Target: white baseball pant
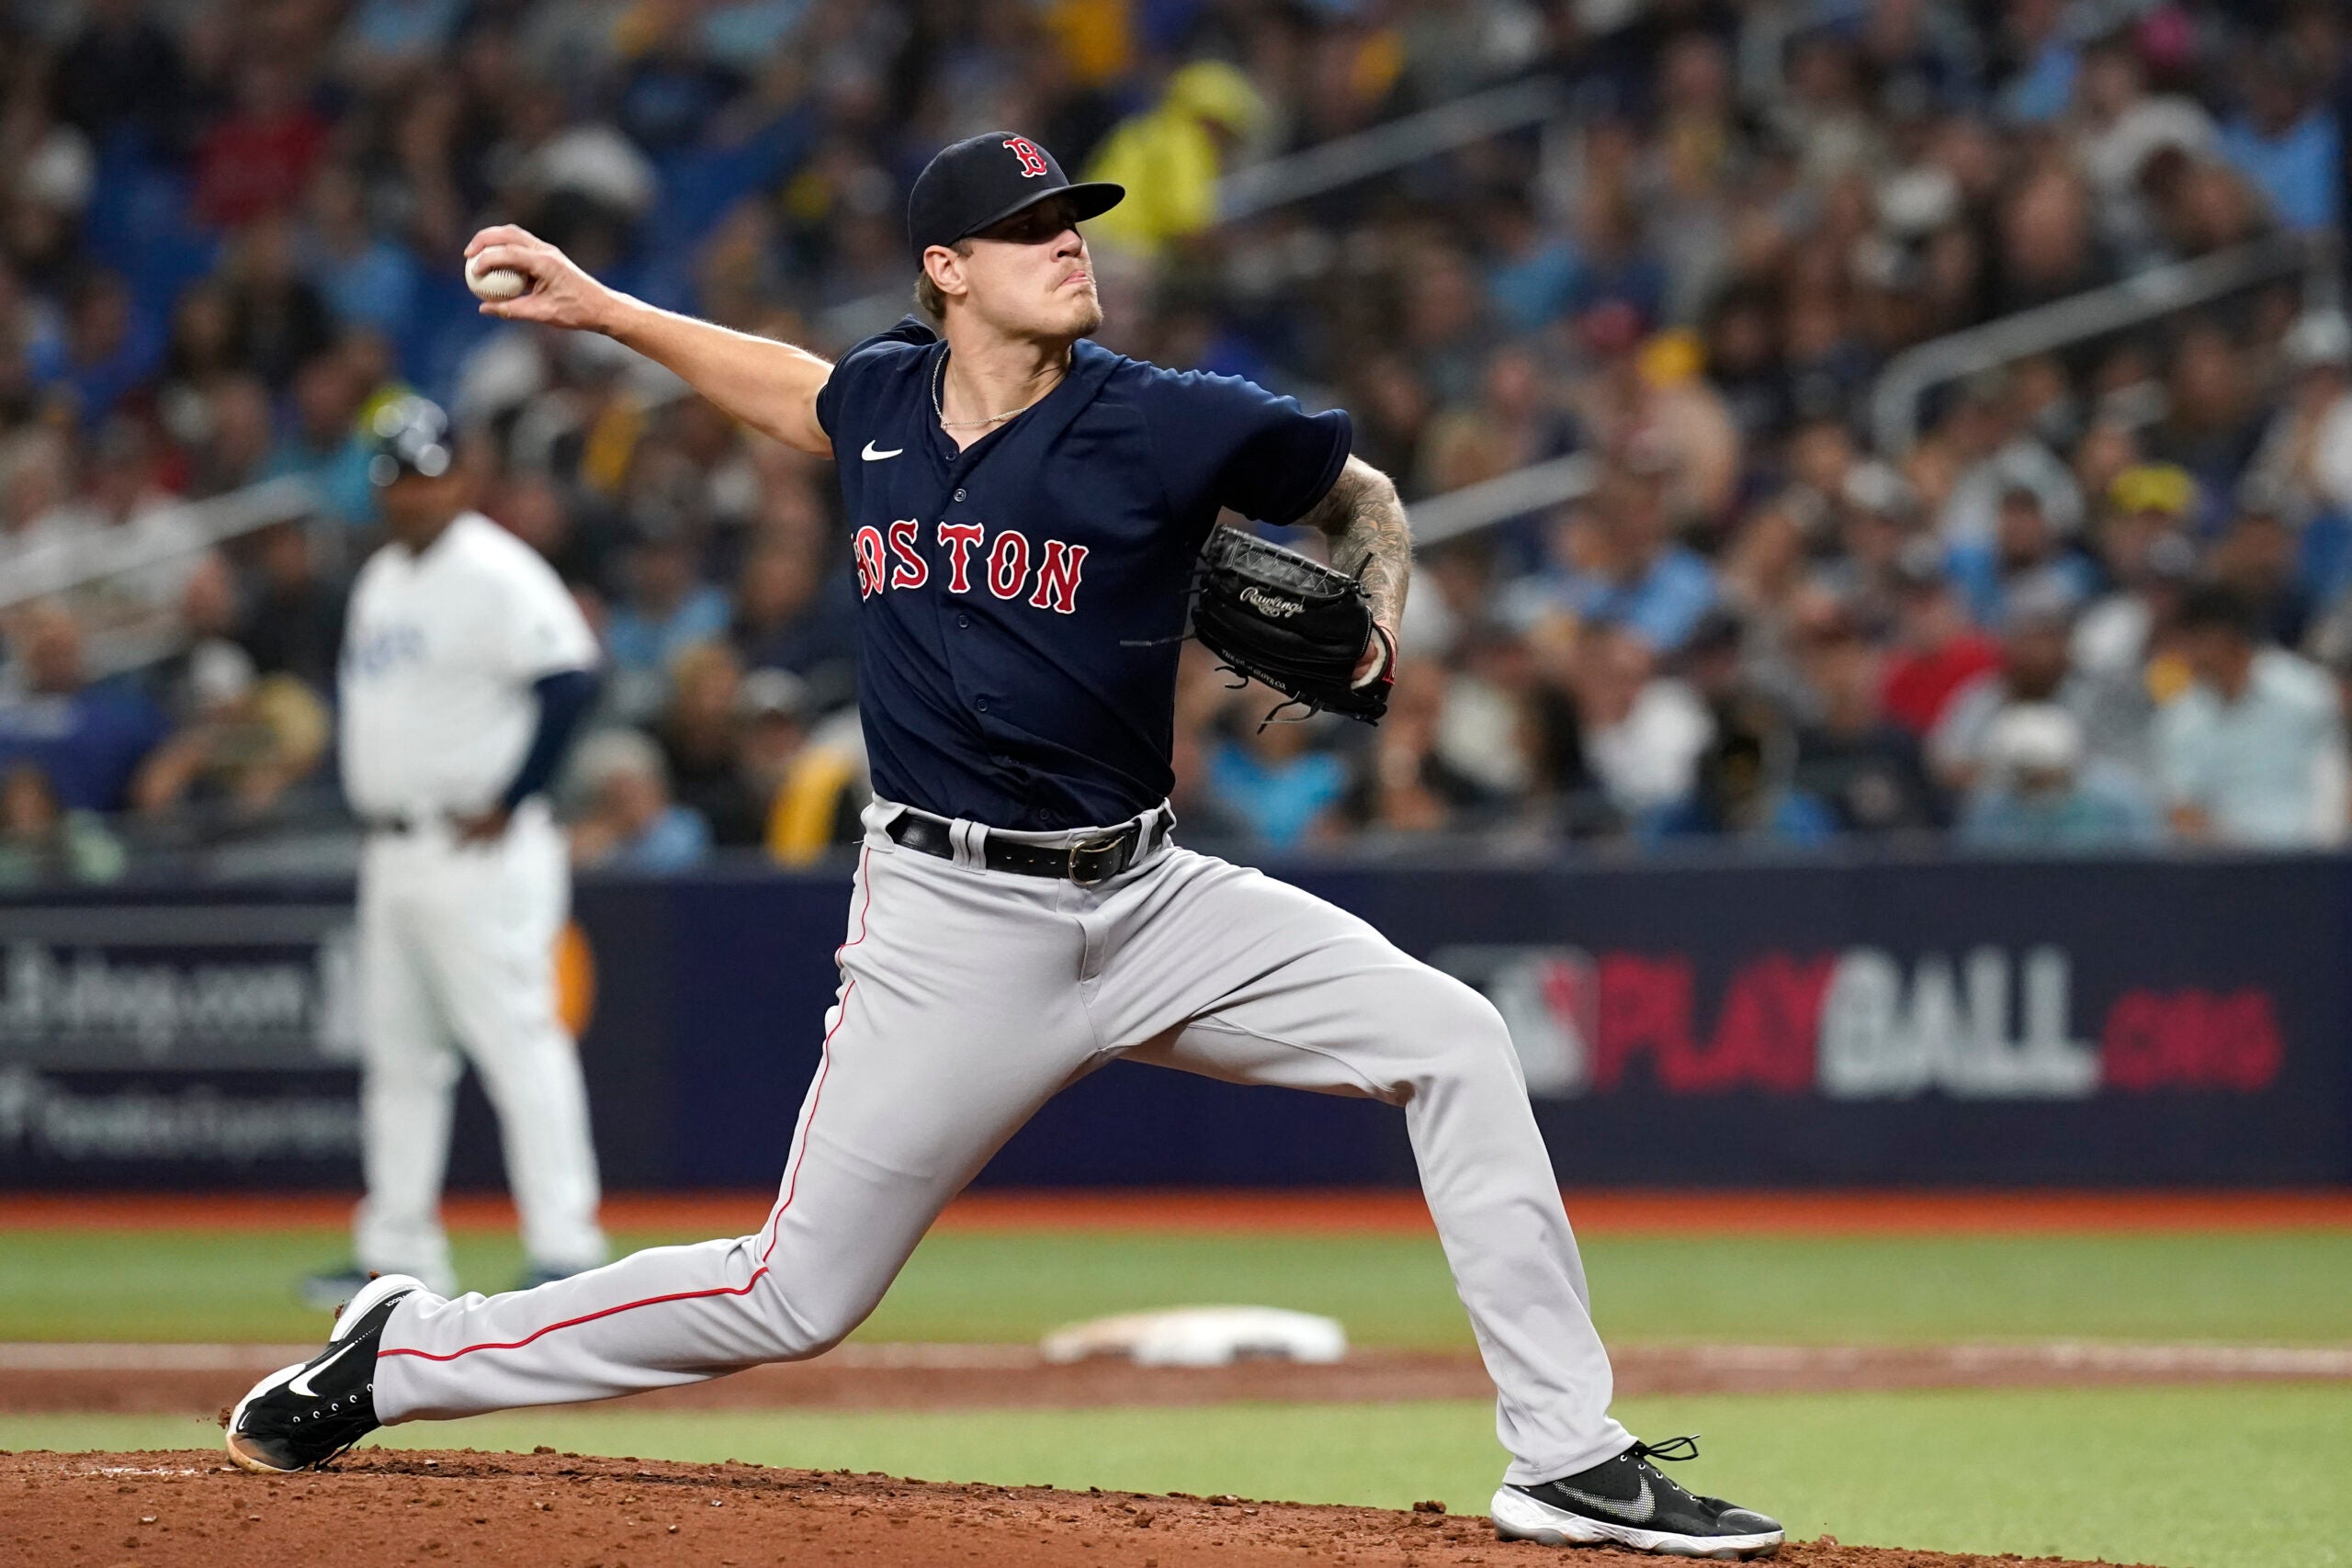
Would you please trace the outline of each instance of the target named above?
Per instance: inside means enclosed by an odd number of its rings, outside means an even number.
[[[954,862],[899,847],[882,830],[899,808],[877,801],[868,820],[820,1065],[803,1104],[776,1204],[759,1232],[739,1238],[648,1250],[577,1278],[497,1297],[412,1295],[389,1318],[376,1376],[376,1410],[387,1423],[617,1395],[820,1354],[865,1319],[941,1208],[1036,1110],[1063,1087],[1119,1056],[1232,1080],[1374,1098],[1404,1109],[1427,1200],[1484,1358],[1499,1391],[1498,1427],[1516,1482],[1545,1481],[1613,1457],[1633,1440],[1610,1416],[1611,1370],[1589,1315],[1583,1270],[1503,1021],[1476,991],[1407,956],[1362,919],[1257,872],[1169,846],[1099,886],[985,870],[981,824],[953,824]],[[1074,835],[1022,835],[1023,841],[1062,843]]]
[[[354,1222],[356,1259],[368,1271],[413,1273],[438,1290],[453,1290],[448,1244],[438,1215],[456,1091],[464,1061],[470,1060],[498,1116],[506,1168],[526,1251],[535,1265],[558,1269],[593,1269],[608,1256],[596,1216],[599,1188],[583,1079],[575,1043],[556,1015],[554,944],[568,912],[569,876],[564,839],[542,801],[526,802],[498,843],[462,847],[443,821],[368,836],[359,872],[358,928],[363,1050],[361,1101],[366,1194]]]

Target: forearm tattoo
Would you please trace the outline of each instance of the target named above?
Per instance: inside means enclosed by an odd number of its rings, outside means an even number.
[[[1364,588],[1376,620],[1393,630],[1397,625],[1405,601],[1410,568],[1410,533],[1406,514],[1393,482],[1379,470],[1352,455],[1325,497],[1301,521],[1330,537],[1332,566],[1357,577]]]

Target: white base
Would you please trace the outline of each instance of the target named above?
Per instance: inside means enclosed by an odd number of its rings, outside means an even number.
[[[1699,1537],[1642,1529],[1634,1526],[1612,1524],[1554,1507],[1511,1486],[1498,1488],[1490,1505],[1490,1516],[1498,1538],[1510,1540],[1527,1540],[1552,1546],[1610,1545],[1661,1555],[1733,1561],[1770,1556],[1785,1539],[1782,1531],[1743,1536]]]

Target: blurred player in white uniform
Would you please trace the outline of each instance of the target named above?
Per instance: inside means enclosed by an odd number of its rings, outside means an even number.
[[[354,1267],[306,1281],[305,1296],[329,1305],[350,1297],[371,1272],[413,1274],[449,1292],[455,1283],[439,1208],[457,1081],[469,1059],[495,1109],[527,1258],[526,1286],[603,1264],[608,1250],[595,1216],[600,1191],[576,1044],[557,1016],[553,953],[570,900],[566,845],[543,794],[595,691],[596,641],[567,591],[543,558],[489,519],[469,509],[447,416],[425,399],[402,399],[377,415],[370,471],[391,536],[356,577],[340,665],[341,761],[345,794],[367,831],[358,895],[366,1197],[356,1214]]]

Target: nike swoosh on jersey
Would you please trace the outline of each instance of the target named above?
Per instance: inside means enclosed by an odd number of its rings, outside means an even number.
[[[1656,1514],[1656,1502],[1647,1477],[1642,1476],[1637,1496],[1631,1500],[1605,1498],[1559,1483],[1554,1483],[1559,1492],[1575,1501],[1607,1517],[1635,1524],[1646,1523]]]
[[[288,1382],[288,1387],[296,1394],[302,1397],[315,1397],[317,1391],[311,1384],[311,1379],[332,1365],[345,1354],[356,1347],[356,1341],[345,1343],[335,1353],[305,1371]]]
[[[904,448],[879,450],[870,439],[865,445],[861,453],[863,459],[869,462],[888,459],[902,454]]]

